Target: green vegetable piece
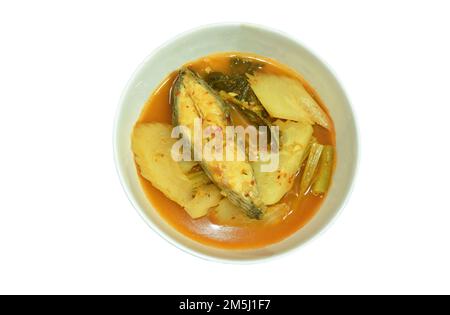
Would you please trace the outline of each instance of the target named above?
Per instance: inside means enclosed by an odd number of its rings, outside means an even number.
[[[313,136],[307,146],[304,153],[302,158],[301,161],[300,165],[303,165],[304,161],[305,162],[309,155],[311,150],[311,148],[314,143],[318,143],[317,139]]]
[[[313,194],[317,196],[325,194],[328,190],[330,184],[332,172],[334,157],[334,150],[333,146],[328,145],[324,147],[320,160],[317,178],[312,186],[312,190]]]
[[[312,143],[310,151],[303,174],[300,184],[300,192],[302,195],[307,193],[307,192],[310,187],[316,173],[324,146],[317,143]]]
[[[230,65],[231,71],[235,74],[243,74],[247,73],[252,74],[256,71],[262,69],[263,65],[250,59],[243,58],[239,57],[232,57],[230,61]]]

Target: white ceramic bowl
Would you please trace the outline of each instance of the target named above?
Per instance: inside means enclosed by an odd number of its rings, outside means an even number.
[[[136,70],[125,89],[120,101],[114,129],[114,150],[116,165],[121,182],[131,202],[147,223],[151,227],[164,238],[182,250],[200,257],[225,262],[251,262],[269,259],[286,253],[306,243],[325,229],[342,209],[350,193],[356,170],[358,150],[357,132],[353,113],[349,101],[335,76],[328,66],[297,41],[284,34],[261,26],[236,23],[211,25],[198,28],[183,34],[168,42],[152,53]],[[130,137],[133,127],[141,112],[143,105],[154,90],[168,74],[188,62],[213,53],[228,51],[251,52],[277,60],[302,74],[318,93],[328,108],[335,123],[337,140],[337,166],[328,196],[316,216],[304,227],[288,238],[281,242],[264,248],[252,250],[226,250],[205,246],[186,237],[174,229],[162,219],[147,199],[140,187],[132,154]]]

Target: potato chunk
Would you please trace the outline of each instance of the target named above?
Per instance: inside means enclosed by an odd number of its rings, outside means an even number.
[[[218,206],[210,210],[208,216],[214,224],[225,226],[241,226],[246,225],[256,220],[251,219],[243,213],[241,209],[237,206],[232,203],[229,199],[225,198],[220,201]]]
[[[251,87],[266,110],[272,117],[297,121],[304,121],[317,124],[329,129],[330,123],[328,116],[320,106],[311,96],[306,90],[301,82],[292,78],[277,75],[258,72],[258,73],[248,76]]]
[[[267,205],[272,205],[278,202],[293,186],[295,177],[300,169],[303,155],[312,137],[313,129],[310,124],[302,122],[286,121],[277,120],[274,124],[279,126],[281,135],[279,157],[279,166],[277,170],[273,172],[261,172],[261,165],[269,162],[258,161],[252,162],[257,186],[261,196],[262,201]]]
[[[189,203],[193,197],[193,188],[189,179],[184,173],[182,168],[179,163],[173,160],[171,156],[171,149],[176,140],[171,138],[172,125],[157,123],[150,123],[146,124],[140,124],[135,127],[132,137],[132,149],[135,155],[135,159],[138,166],[143,177],[151,182],[153,186],[160,190],[170,199],[183,206]]]
[[[218,205],[220,201],[223,197],[221,194],[219,189],[213,184],[205,185],[198,188],[193,199],[185,205],[185,209],[192,218],[197,218],[205,216],[208,212],[209,209]]]
[[[210,208],[218,205],[222,196],[218,188],[210,182],[206,175],[199,168],[197,162],[177,162],[172,159],[171,154],[171,149],[176,140],[171,138],[172,125],[157,123],[148,123],[146,124],[140,124],[136,126],[132,136],[132,148],[135,155],[135,159],[138,166],[143,177],[148,180],[167,197],[182,206],[193,219],[198,218],[206,215]]]

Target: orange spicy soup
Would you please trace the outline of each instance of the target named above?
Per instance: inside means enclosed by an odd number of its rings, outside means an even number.
[[[149,200],[162,217],[177,230],[191,239],[207,245],[227,249],[246,249],[263,247],[281,241],[300,229],[312,219],[319,209],[326,195],[317,196],[309,192],[304,195],[299,193],[300,175],[296,177],[292,189],[278,202],[288,204],[289,210],[282,220],[274,224],[269,225],[257,220],[250,220],[248,224],[232,226],[217,225],[208,215],[198,219],[192,219],[182,207],[168,198],[148,181],[139,174],[142,187]],[[327,114],[331,125],[328,130],[315,124],[313,135],[321,144],[335,146],[335,133],[333,124],[326,108],[313,88],[297,73],[273,60],[252,54],[230,53],[220,53],[222,54],[211,55],[190,63],[186,65],[201,76],[211,71],[217,71],[227,73],[229,69],[230,58],[237,56],[256,61],[263,66],[260,71],[294,78],[301,81],[306,90]],[[172,124],[172,110],[169,101],[171,88],[177,76],[177,70],[167,77],[150,97],[144,107],[141,115],[137,123],[159,122],[168,124]]]

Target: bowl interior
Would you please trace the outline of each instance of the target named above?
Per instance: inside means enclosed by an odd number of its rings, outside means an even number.
[[[225,24],[205,27],[183,34],[161,47],[142,63],[131,79],[125,90],[120,103],[116,122],[114,138],[116,165],[124,188],[130,200],[143,217],[145,221],[163,237],[183,250],[201,257],[225,261],[252,261],[265,259],[285,253],[303,244],[314,237],[327,226],[341,209],[351,189],[357,162],[357,138],[354,117],[348,100],[343,90],[335,77],[321,61],[299,43],[282,34],[257,26],[242,24]],[[130,136],[134,125],[140,114],[143,105],[154,90],[167,75],[187,62],[209,54],[228,51],[250,52],[275,59],[301,73],[319,94],[330,111],[336,127],[337,153],[337,163],[332,185],[325,201],[318,213],[308,224],[286,240],[262,249],[248,250],[226,250],[209,247],[191,240],[175,230],[160,217],[146,198],[139,184],[131,150],[131,141]]]

